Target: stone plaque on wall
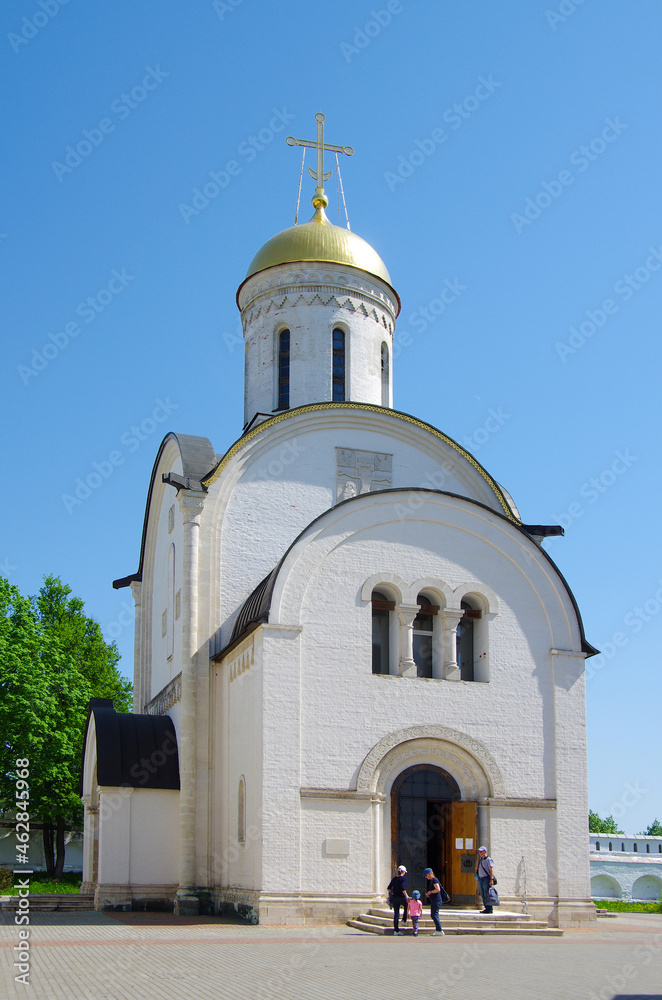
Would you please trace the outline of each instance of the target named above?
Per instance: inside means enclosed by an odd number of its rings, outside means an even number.
[[[377,490],[386,489],[392,485],[392,455],[354,449],[336,448],[337,466],[336,493],[336,502]]]

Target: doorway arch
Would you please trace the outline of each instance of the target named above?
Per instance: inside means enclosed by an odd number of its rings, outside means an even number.
[[[451,814],[450,803],[460,800],[460,790],[455,780],[448,772],[437,766],[425,763],[419,763],[406,768],[394,781],[391,791],[393,870],[401,863],[408,870],[408,891],[419,890],[424,900],[427,886],[423,872],[426,867],[431,867],[445,885],[451,872],[447,872],[448,838],[451,832]]]

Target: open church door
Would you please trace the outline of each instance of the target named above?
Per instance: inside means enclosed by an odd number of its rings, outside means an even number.
[[[446,805],[447,815],[450,821],[445,840],[446,856],[445,870],[448,883],[445,887],[451,896],[451,902],[455,904],[471,904],[475,902],[478,883],[474,879],[477,857],[477,802],[467,801],[454,801]]]

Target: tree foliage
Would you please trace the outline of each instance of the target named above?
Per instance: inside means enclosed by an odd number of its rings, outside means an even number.
[[[589,810],[589,832],[592,833],[618,835],[624,836],[623,831],[619,830],[613,816],[609,816],[603,819],[595,812]]]
[[[647,836],[662,837],[662,824],[656,817],[651,825],[650,824],[646,830],[637,835],[639,836]]]
[[[119,655],[115,644],[105,643],[99,624],[84,614],[84,605],[58,577],[46,576],[38,596],[27,598],[6,580],[0,577],[0,805],[7,810],[14,807],[16,758],[30,759],[30,816],[43,822],[48,874],[61,875],[64,858],[64,827],[79,820],[81,807],[79,794],[84,732],[90,697],[111,698],[119,712],[130,710],[131,686],[117,671]]]

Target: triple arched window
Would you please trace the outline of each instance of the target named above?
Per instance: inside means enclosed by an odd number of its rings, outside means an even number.
[[[372,620],[372,672],[376,674],[391,674],[411,677],[473,681],[489,681],[487,663],[488,621],[481,606],[482,599],[477,596],[465,597],[459,607],[444,608],[435,597],[420,591],[416,599],[416,606],[402,604],[393,599],[387,589],[378,587],[372,591],[371,600]]]

